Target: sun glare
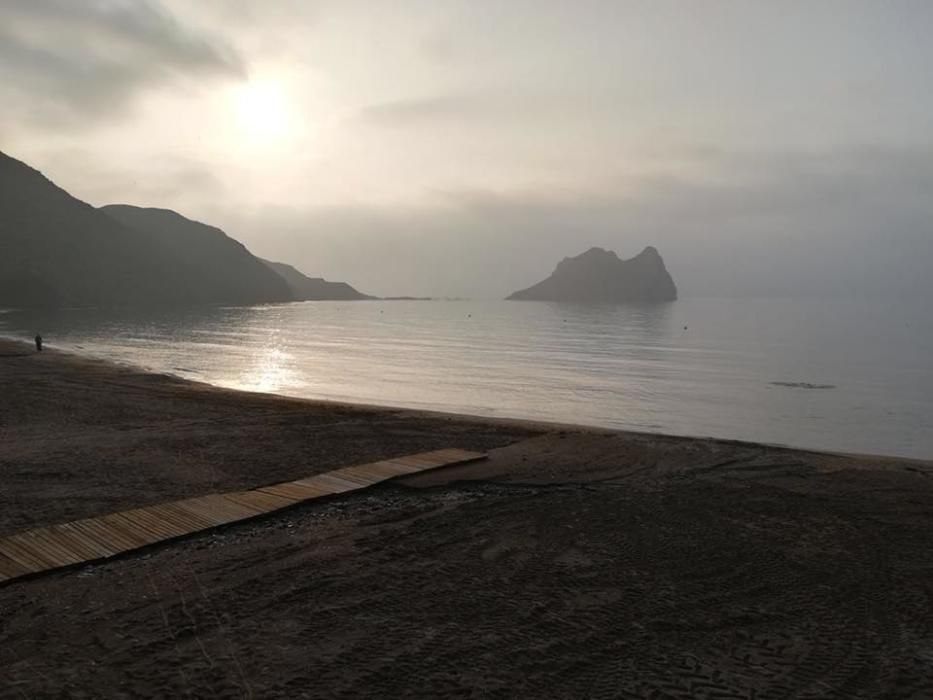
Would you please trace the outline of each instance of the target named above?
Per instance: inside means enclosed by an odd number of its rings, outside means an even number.
[[[250,82],[239,88],[235,96],[235,105],[237,121],[240,128],[249,138],[262,142],[275,141],[285,136],[288,130],[288,105],[284,94],[277,84],[270,82]]]

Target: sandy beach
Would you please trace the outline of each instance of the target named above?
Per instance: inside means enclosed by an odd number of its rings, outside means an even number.
[[[230,391],[52,350],[39,354],[26,344],[0,340],[0,534],[196,495],[253,487],[385,458],[453,446],[490,453],[487,461],[413,476],[89,566],[56,572],[0,586],[0,698],[192,697],[257,698],[463,697],[468,698],[933,698],[933,463],[876,457],[830,455],[744,443],[629,433],[300,400]]]

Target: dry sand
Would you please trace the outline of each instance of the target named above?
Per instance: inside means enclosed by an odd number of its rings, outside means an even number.
[[[421,697],[636,698],[933,698],[933,465],[924,462],[826,455],[722,441],[652,436],[321,403],[231,392],[55,352],[38,355],[21,345],[0,342],[0,533],[181,497],[262,484],[395,455],[449,446],[492,451],[486,463],[452,468],[295,508],[282,514],[139,552],[111,562],[14,582],[0,588],[0,698],[166,697],[297,698]]]

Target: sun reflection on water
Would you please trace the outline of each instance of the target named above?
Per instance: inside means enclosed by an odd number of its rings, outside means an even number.
[[[234,380],[228,383],[228,387],[242,390],[262,392],[279,392],[300,385],[299,374],[294,367],[293,356],[277,346],[268,346],[259,351],[250,354],[251,364]]]

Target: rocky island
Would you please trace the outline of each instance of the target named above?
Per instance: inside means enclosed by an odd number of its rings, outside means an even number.
[[[649,246],[632,259],[622,260],[612,251],[594,247],[578,256],[562,260],[548,278],[526,289],[515,292],[507,298],[511,300],[533,300],[587,302],[659,302],[672,301],[677,298],[677,289],[657,249]]]

